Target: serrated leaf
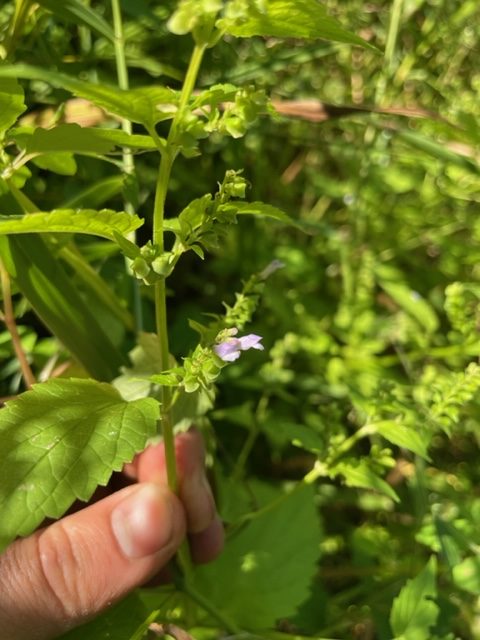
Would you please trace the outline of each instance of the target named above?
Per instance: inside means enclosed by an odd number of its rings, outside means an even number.
[[[137,229],[143,224],[143,220],[134,215],[123,212],[117,212],[106,209],[98,211],[85,209],[87,210],[55,210],[46,213],[42,212],[27,214],[23,216],[0,216],[0,235],[31,233],[79,233],[103,237],[115,241],[115,234],[126,235],[132,231]]]
[[[413,428],[396,422],[392,420],[387,420],[371,424],[373,429],[391,443],[409,450],[413,452],[427,460],[431,460],[428,454],[429,438],[427,432],[422,432]]]
[[[57,16],[75,24],[82,24],[103,36],[113,43],[115,38],[113,30],[108,23],[96,11],[77,0],[37,0],[38,4],[52,12]]]
[[[437,564],[435,556],[432,556],[423,570],[413,579],[408,581],[401,591],[398,597],[394,600],[390,617],[390,624],[396,640],[427,640],[432,637],[430,629],[436,623],[439,612],[439,607],[433,600],[437,596],[436,585],[436,576]]]
[[[76,499],[87,501],[98,485],[106,485],[113,471],[117,471],[146,445],[147,440],[155,434],[159,411],[158,402],[150,398],[126,403],[111,385],[86,379],[54,380],[39,384],[6,405],[0,412],[0,448],[2,452],[2,464],[0,468],[0,550],[18,535],[29,535],[46,517],[59,518]]]
[[[241,529],[230,538],[222,555],[214,562],[197,570],[195,576],[195,582],[199,592],[207,594],[212,604],[228,618],[244,629],[256,629],[273,627],[278,619],[290,617],[308,596],[311,581],[316,571],[321,535],[314,499],[314,489],[307,486],[296,490],[278,502],[277,506],[267,510]],[[280,533],[288,530],[288,536]]]
[[[343,475],[346,486],[357,488],[370,489],[383,494],[387,496],[396,502],[399,502],[399,497],[390,485],[377,475],[369,466],[366,460],[352,460],[346,459],[330,468],[328,473],[330,477],[334,478],[338,475]]]
[[[225,29],[227,33],[237,37],[270,36],[281,38],[322,39],[357,45],[364,47],[377,52],[378,50],[361,38],[345,29],[334,19],[328,15],[326,10],[317,0],[264,0],[264,9],[260,10],[251,5],[246,19],[236,22],[222,18],[217,23],[219,27]]]
[[[0,141],[3,137],[3,134],[14,124],[19,116],[25,111],[26,107],[24,103],[24,93],[22,88],[14,78],[2,78],[0,81]]]
[[[0,65],[0,78],[21,78],[31,80],[41,80],[55,87],[61,88],[92,102],[108,112],[123,118],[142,124],[148,128],[152,128],[157,122],[173,117],[178,99],[178,93],[170,89],[160,86],[142,87],[129,90],[122,90],[114,86],[85,82],[71,76],[25,64],[18,64],[14,65]]]

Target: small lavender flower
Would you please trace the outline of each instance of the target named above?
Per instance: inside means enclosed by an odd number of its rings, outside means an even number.
[[[241,355],[241,351],[245,351],[250,349],[263,350],[265,349],[261,343],[262,337],[255,334],[251,334],[238,338],[231,336],[235,335],[237,331],[230,330],[231,337],[229,337],[220,343],[214,346],[214,352],[225,362],[232,362],[238,359]]]

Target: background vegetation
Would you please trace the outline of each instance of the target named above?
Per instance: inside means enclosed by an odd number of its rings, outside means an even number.
[[[204,322],[204,313],[222,313],[221,301],[231,305],[240,282],[277,259],[285,265],[268,280],[250,331],[264,336],[265,352],[254,352],[221,373],[216,406],[201,420],[212,449],[212,472],[223,518],[230,527],[231,550],[198,580],[227,613],[265,637],[282,639],[285,635],[363,639],[480,638],[480,509],[478,452],[480,408],[479,271],[480,130],[479,13],[477,0],[380,0],[373,2],[327,0],[325,7],[344,26],[386,53],[332,42],[269,38],[226,39],[207,54],[198,88],[229,82],[266,89],[280,115],[260,118],[240,142],[216,134],[200,143],[201,157],[178,160],[167,200],[167,212],[178,212],[192,200],[216,189],[227,169],[242,170],[249,184],[247,199],[272,203],[309,227],[309,233],[268,221],[239,219],[203,263],[191,251],[168,280],[172,352],[179,359],[197,344],[187,319]],[[116,83],[115,54],[108,40],[49,11],[48,1],[40,12],[28,19],[15,44],[14,61],[62,71],[92,81]],[[41,211],[75,206],[123,208],[124,179],[117,165],[82,156],[53,158],[30,163],[17,178],[17,185]],[[131,87],[150,83],[152,78],[177,89],[191,53],[191,40],[171,35],[164,26],[176,3],[122,0]],[[37,319],[24,296],[15,294],[15,313],[23,345],[37,377],[83,375],[59,343]],[[90,106],[38,79],[24,82],[29,108],[23,124],[74,121],[106,127],[118,126]],[[106,242],[77,236],[76,247],[108,284],[125,311],[135,305],[121,255]],[[267,520],[257,515],[250,536],[264,536],[265,547],[249,558],[241,544],[235,549],[235,532],[248,515],[277,500],[294,485],[293,498]],[[14,396],[25,388],[8,330],[0,334],[1,386],[3,396]],[[157,167],[148,153],[135,155],[140,187],[135,196],[139,216],[151,211]],[[124,356],[134,347],[134,332],[90,296],[89,304]],[[183,622],[181,602],[168,592],[159,616]],[[0,181],[0,214],[22,214],[17,201]],[[144,331],[154,331],[153,307],[148,287],[142,288]],[[9,1],[0,8],[0,30],[6,40],[14,5]],[[110,21],[108,3],[91,1],[91,7]],[[81,292],[87,289],[70,264],[64,265]],[[199,638],[219,636],[206,625],[194,632]],[[314,469],[317,482],[297,484]],[[227,591],[235,574],[238,592]],[[262,554],[271,549],[273,555],[262,564]],[[257,611],[252,605],[252,596],[263,604]],[[149,238],[148,222],[139,234]],[[145,591],[142,603],[156,596]]]

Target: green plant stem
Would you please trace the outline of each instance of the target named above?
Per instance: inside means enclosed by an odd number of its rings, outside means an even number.
[[[165,203],[173,164],[179,151],[175,147],[178,128],[189,100],[194,88],[205,50],[205,46],[195,45],[182,89],[178,109],[171,126],[167,140],[167,144],[161,158],[156,188],[153,217],[153,243],[157,246],[160,253],[164,252],[164,227]],[[177,494],[178,484],[173,427],[171,415],[172,394],[170,387],[162,386],[162,413],[161,422],[169,487]],[[155,309],[156,327],[160,349],[161,368],[166,371],[170,366],[166,295],[166,282],[164,278],[155,285]],[[178,559],[188,585],[191,572],[191,562],[187,543],[184,543],[179,550]],[[157,133],[152,131],[153,136],[158,139]]]
[[[120,4],[120,0],[111,0],[114,32],[114,45],[116,65],[118,84],[120,89],[125,90],[129,89],[129,82],[128,69],[125,54],[125,42]],[[134,311],[135,321],[137,332],[141,331],[143,326],[143,321],[139,281],[133,279],[133,289]],[[122,154],[122,164],[124,173],[128,176],[133,176],[135,173],[135,165],[132,150],[123,147]],[[132,124],[130,120],[122,118],[121,122],[122,130],[128,134],[132,134]],[[134,204],[125,195],[124,203],[126,213],[135,214],[135,209]],[[128,236],[129,240],[135,243],[136,235],[134,230]]]

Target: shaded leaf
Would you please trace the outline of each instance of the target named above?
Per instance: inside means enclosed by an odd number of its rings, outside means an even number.
[[[117,374],[120,367],[125,361],[124,355],[114,347],[109,335],[102,330],[97,320],[58,260],[54,258],[44,241],[39,235],[26,234],[21,236],[0,236],[0,255],[9,273],[38,316],[49,330],[58,338],[77,361],[94,377],[101,380],[109,381]]]
[[[248,524],[232,535],[222,555],[210,565],[199,568],[196,572],[196,586],[200,592],[208,594],[210,601],[228,618],[236,622],[241,628],[256,629],[274,626],[277,620],[294,614],[299,605],[308,597],[310,584],[316,570],[321,534],[314,501],[313,487],[305,486],[278,500],[278,504],[257,516]],[[289,535],[279,533],[288,529]]]
[[[0,412],[0,447],[2,451],[2,463],[0,471],[0,547],[3,548],[18,535],[29,535],[46,517],[59,518],[76,499],[87,501],[98,485],[106,485],[113,470],[118,470],[146,445],[147,439],[155,434],[159,411],[158,402],[152,399],[142,399],[129,403],[124,401],[112,386],[91,380],[79,379],[64,380],[52,379],[45,383],[39,384],[9,403]]]
[[[76,174],[77,170],[77,164],[72,154],[68,153],[52,153],[50,154],[36,157],[32,159],[33,163],[40,168],[61,175],[72,176]]]

